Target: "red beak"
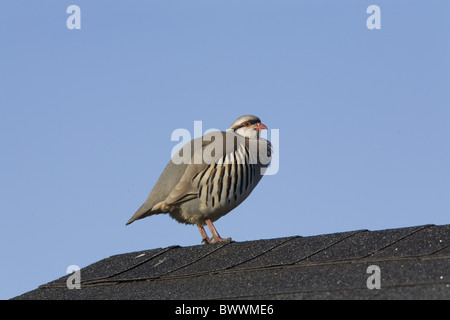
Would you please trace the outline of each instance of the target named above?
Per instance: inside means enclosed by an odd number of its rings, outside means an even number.
[[[267,131],[267,127],[263,124],[261,123],[257,123],[254,128],[256,130],[262,130],[266,129]]]

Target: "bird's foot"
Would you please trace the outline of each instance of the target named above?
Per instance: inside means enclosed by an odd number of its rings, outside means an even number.
[[[206,222],[212,233],[212,237],[208,237],[202,225],[197,225],[198,228],[202,236],[202,243],[207,244],[215,243],[220,242],[231,242],[231,238],[221,238],[214,227],[211,221],[212,220],[207,219]]]
[[[206,237],[202,239],[202,243],[207,244],[209,244],[214,243],[214,239],[213,241],[212,237]]]
[[[231,242],[232,239],[230,238],[221,238],[207,237],[202,239],[202,243],[207,244],[211,244],[221,242]]]
[[[213,237],[214,239],[214,243],[219,242],[231,242],[231,238],[229,236],[229,238]]]

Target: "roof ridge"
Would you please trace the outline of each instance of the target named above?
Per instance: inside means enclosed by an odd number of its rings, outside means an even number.
[[[348,235],[331,243],[332,244],[327,245],[323,248],[321,248],[307,255],[292,263],[290,264],[297,264],[302,261],[322,252],[341,242],[346,240],[358,234],[364,233],[370,231],[366,229],[361,229],[363,230],[358,230],[351,232],[352,233]]]
[[[205,258],[211,254],[217,251],[230,244],[231,242],[232,241],[227,241],[229,242],[220,243],[221,245],[216,248],[215,248],[202,256],[196,259],[181,266],[175,268],[165,273],[158,276],[158,278],[163,277],[167,275],[180,269],[184,268],[197,262]]]
[[[274,249],[291,241],[292,240],[297,239],[302,237],[298,235],[296,236],[287,237],[286,240],[282,241],[283,242],[278,243],[262,252],[252,257],[240,262],[235,264],[236,265],[229,266],[223,269],[223,270],[227,270],[235,267],[250,261],[259,257]]]
[[[164,247],[163,250],[155,254],[132,266],[120,271],[108,276],[95,278],[86,280],[83,281],[81,278],[81,284],[84,285],[88,285],[94,283],[103,282],[103,280],[107,280],[129,271],[144,264],[153,259],[175,248],[176,248],[180,247],[177,245],[173,245],[175,246]]]
[[[243,272],[250,272],[262,270],[290,268],[304,268],[308,267],[332,265],[345,264],[372,263],[375,262],[403,261],[426,260],[435,260],[450,259],[450,255],[433,256],[425,255],[394,257],[384,257],[362,260],[358,258],[343,259],[328,261],[313,261],[302,264],[294,264],[290,263],[286,264],[274,265],[259,267],[255,267],[236,269],[228,269],[201,271],[191,274],[169,275],[128,279],[109,279],[105,277],[104,279],[99,279],[95,281],[86,281],[83,285],[95,286],[96,285],[104,285],[114,283],[142,281],[153,281],[173,279],[183,279],[221,273],[229,274]],[[42,288],[66,287],[66,284],[58,283],[53,285],[42,286]]]
[[[431,224],[428,224],[430,225],[417,226],[416,229],[412,230],[412,231],[405,235],[400,237],[392,242],[380,248],[378,248],[373,251],[369,253],[364,256],[360,257],[360,259],[363,259],[368,257],[376,253],[377,252],[384,250],[389,247],[409,237],[418,232],[426,229],[435,225]],[[371,232],[375,232],[377,231],[373,231]]]
[[[450,276],[448,269],[450,261],[450,224],[444,225],[427,225],[377,230],[358,230],[311,236],[296,236],[267,239],[221,243],[204,246],[191,246],[187,247],[173,246],[120,254],[93,263],[83,268],[80,273],[83,290],[67,290],[67,280],[74,278],[67,275],[13,299],[194,299],[271,298],[289,299],[328,298],[449,298]],[[376,290],[368,291],[366,287],[367,269],[371,265],[378,265],[382,271],[383,287],[390,290]]]

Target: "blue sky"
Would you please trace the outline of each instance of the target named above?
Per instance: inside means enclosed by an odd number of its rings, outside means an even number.
[[[181,225],[166,215],[153,216],[125,227],[125,223],[143,202],[165,166],[176,143],[169,138],[174,129],[185,128],[193,132],[194,120],[203,120],[203,128],[226,129],[241,114],[256,114],[271,129],[279,129],[280,166],[277,175],[264,177],[252,194],[243,204],[215,223],[220,235],[240,241],[298,235],[304,236],[362,229],[374,230],[428,224],[450,224],[450,92],[450,5],[448,1],[342,1],[237,0],[217,1],[196,0],[72,1],[5,1],[0,4],[0,299],[11,298],[64,275],[69,265],[85,266],[111,255],[173,245],[187,246],[201,244],[197,227]],[[68,30],[66,8],[74,3],[81,8],[81,30]],[[381,8],[381,30],[368,30],[366,8],[374,3]]]

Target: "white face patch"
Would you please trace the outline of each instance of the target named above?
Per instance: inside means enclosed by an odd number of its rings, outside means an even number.
[[[251,138],[258,138],[259,134],[259,130],[255,130],[253,126],[248,126],[250,127],[241,127],[235,130],[236,133],[244,137]]]

